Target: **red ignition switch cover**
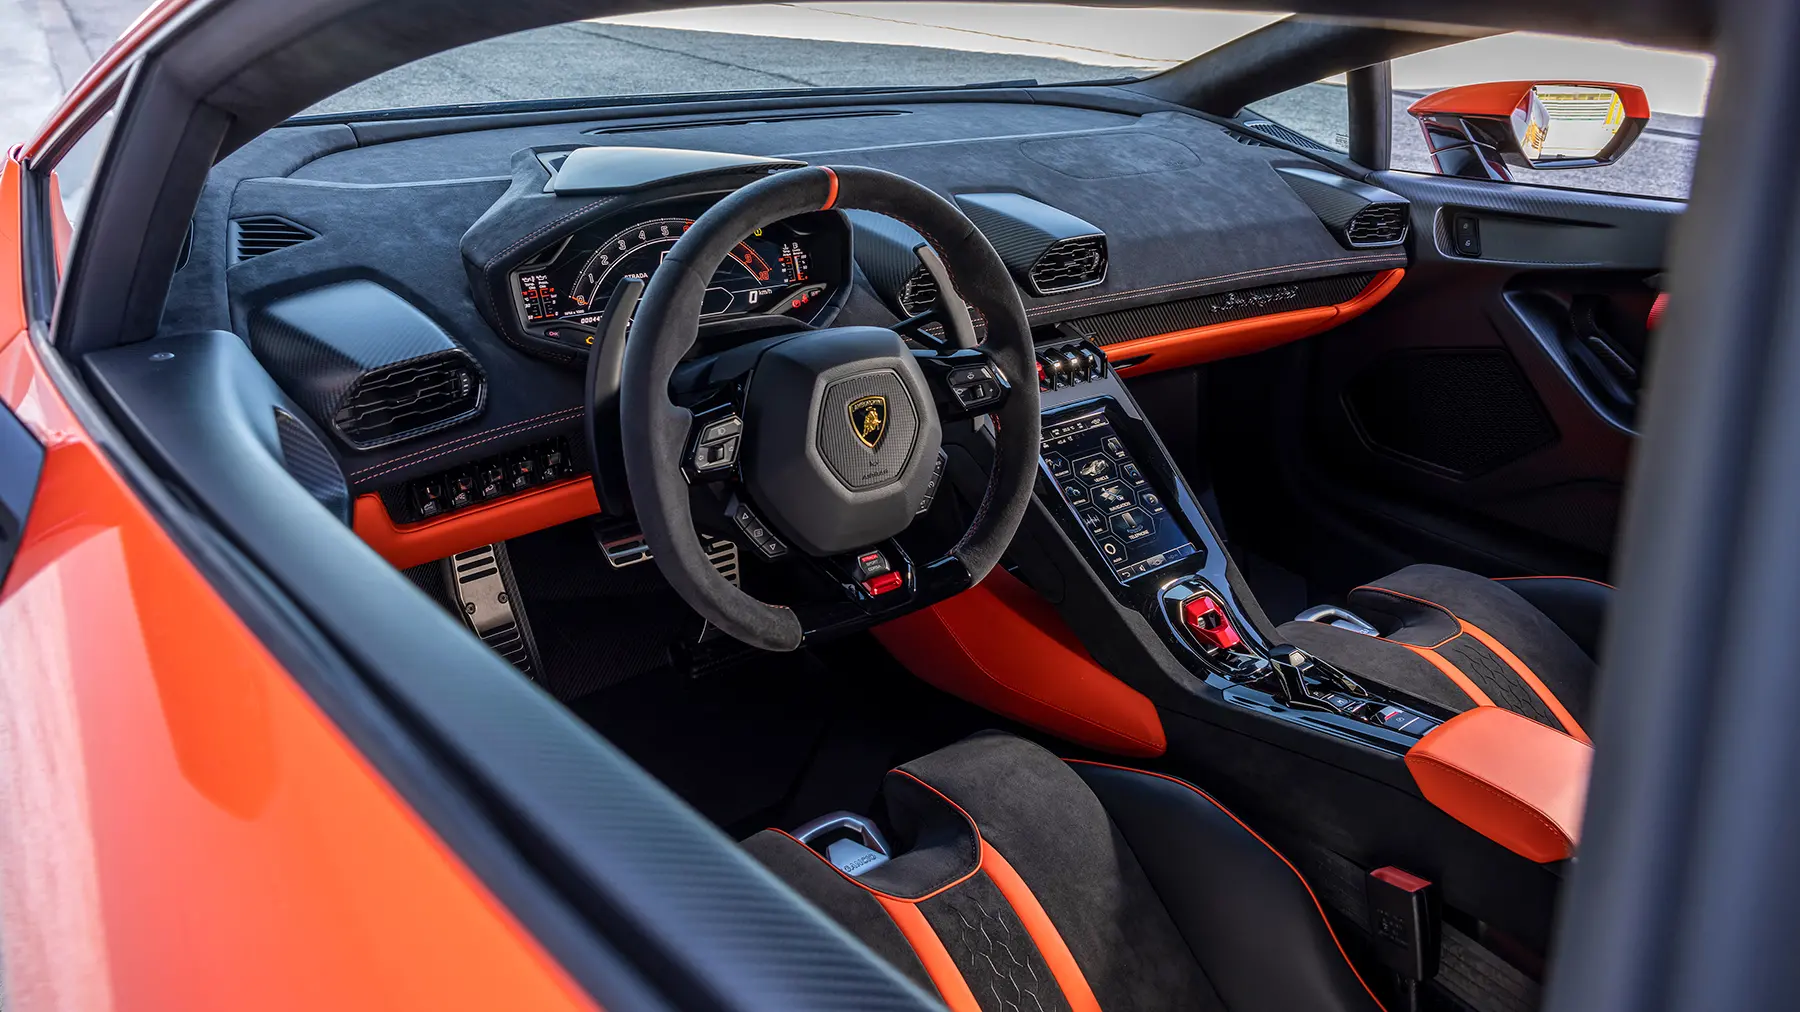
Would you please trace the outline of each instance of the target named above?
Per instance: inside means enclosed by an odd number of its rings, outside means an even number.
[[[878,596],[900,588],[904,582],[902,574],[896,571],[891,571],[863,581],[862,585],[866,592],[873,596]]]
[[[1181,607],[1183,623],[1200,644],[1206,647],[1230,650],[1240,645],[1241,639],[1223,608],[1211,596],[1197,595],[1185,601]]]

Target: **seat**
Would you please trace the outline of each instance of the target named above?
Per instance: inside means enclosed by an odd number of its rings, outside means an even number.
[[[1414,565],[1349,592],[1347,608],[1374,627],[1375,636],[1316,621],[1293,621],[1278,627],[1277,636],[1367,682],[1459,713],[1486,704],[1510,710],[1586,742],[1602,623],[1613,592],[1607,584],[1575,577],[1527,577],[1494,580],[1444,566]]]
[[[890,771],[880,797],[894,857],[852,876],[800,840],[776,829],[759,833],[744,844],[764,865],[955,1012],[1205,1010],[1256,1012],[1379,1010],[1381,1006],[1346,957],[1311,890],[1287,860],[1208,796],[1179,779],[1108,765],[1059,759],[1040,745],[989,731]]]

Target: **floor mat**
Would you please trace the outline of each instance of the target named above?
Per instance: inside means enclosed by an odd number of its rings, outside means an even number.
[[[787,655],[765,654],[732,669],[697,679],[662,672],[572,701],[570,708],[713,822],[740,839],[771,826],[791,829],[818,815],[840,810],[879,815],[871,809],[886,770],[985,728],[1007,725],[997,717],[915,680],[866,634]]]

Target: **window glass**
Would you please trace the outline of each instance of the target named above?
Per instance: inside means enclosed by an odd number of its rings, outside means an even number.
[[[1394,100],[1392,167],[1431,173],[1434,169],[1418,122],[1404,111],[1414,101],[1443,88],[1493,81],[1579,81],[1633,84],[1645,89],[1653,115],[1643,133],[1619,161],[1609,166],[1585,169],[1511,169],[1515,182],[1685,199],[1688,193],[1713,66],[1711,56],[1654,49],[1620,43],[1524,33],[1514,33],[1461,43],[1392,61]]]
[[[1346,80],[1341,76],[1302,86],[1255,102],[1249,108],[1248,120],[1265,119],[1300,134],[1305,138],[1340,152],[1347,152],[1349,145],[1349,116]]]
[[[1018,3],[847,3],[763,4],[675,10],[584,20],[477,42],[380,74],[306,110],[316,115],[399,108],[542,100],[846,88],[954,87],[993,83],[1049,84],[1131,79],[1157,73],[1281,18],[1280,14],[1151,8],[1137,9]]]
[[[115,114],[110,111],[72,146],[54,166],[65,214],[72,227],[78,223],[86,205],[95,166],[113,127]]]

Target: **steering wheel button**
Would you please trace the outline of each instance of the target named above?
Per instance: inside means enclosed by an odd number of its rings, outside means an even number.
[[[699,441],[702,445],[718,442],[728,437],[739,435],[742,429],[742,421],[735,415],[707,425],[700,433]]]
[[[733,435],[714,442],[704,443],[696,447],[693,465],[696,471],[710,471],[722,469],[731,466],[736,460],[740,437]]]
[[[870,596],[879,596],[900,588],[904,581],[903,577],[900,573],[891,571],[861,582],[863,588]]]

